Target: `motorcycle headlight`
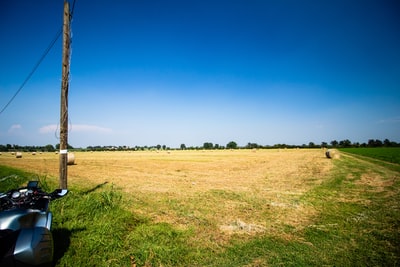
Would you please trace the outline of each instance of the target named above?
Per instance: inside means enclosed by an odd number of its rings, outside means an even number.
[[[19,198],[21,196],[20,192],[16,191],[12,193],[12,198],[15,199]]]

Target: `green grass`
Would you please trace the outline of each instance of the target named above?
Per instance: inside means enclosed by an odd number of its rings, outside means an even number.
[[[400,266],[400,189],[399,172],[389,170],[382,166],[348,157],[332,161],[335,166],[334,170],[325,182],[315,187],[299,198],[298,202],[306,206],[314,208],[317,212],[311,223],[303,229],[296,229],[288,225],[284,228],[288,237],[274,236],[267,232],[253,237],[234,234],[228,243],[220,243],[196,238],[197,229],[181,228],[173,224],[156,222],[145,215],[136,214],[125,208],[132,205],[132,198],[126,197],[119,188],[107,183],[97,185],[90,189],[70,188],[71,192],[67,196],[51,203],[51,209],[54,215],[53,230],[55,249],[55,266],[325,266]],[[20,171],[0,166],[0,178],[13,175],[16,183],[23,184],[33,176]],[[380,175],[385,183],[378,189],[374,184],[361,182],[365,175]],[[210,192],[211,196],[222,196],[227,199],[241,198],[243,195],[215,190]],[[55,188],[56,184],[49,178],[40,178],[50,188]],[[2,191],[9,186],[0,182]],[[256,202],[253,207],[258,207],[262,203]],[[251,197],[245,200],[251,202]]]
[[[17,188],[32,178],[29,177],[33,175],[31,175],[23,171],[12,168],[5,166],[0,166],[0,192],[5,192],[12,189]]]
[[[388,162],[398,164],[400,164],[400,147],[395,147],[391,148],[387,147],[383,147],[379,148],[343,148],[339,150],[345,152],[349,153],[368,157]]]
[[[365,172],[374,172],[373,169],[354,160],[350,159],[344,161],[335,161],[336,170],[331,179],[310,191],[302,197],[300,201],[305,204],[314,206],[319,212],[313,224],[298,232],[288,226],[287,233],[296,235],[294,239],[290,241],[266,236],[258,237],[246,243],[237,238],[226,251],[206,264],[210,266],[263,266],[262,264],[273,266],[390,266],[400,266],[400,185],[397,172],[396,180],[381,191],[377,191],[369,185],[354,185]],[[394,178],[390,174],[386,177],[389,181]]]
[[[348,153],[367,161],[371,162],[375,164],[383,166],[387,168],[395,171],[400,172],[400,147],[383,147],[381,148],[344,148],[340,149],[341,152]]]
[[[347,159],[343,161],[336,161],[336,172],[330,182],[323,184],[306,195],[305,200],[310,202],[321,211],[313,227],[309,227],[304,233],[307,240],[316,246],[325,248],[324,250],[315,252],[325,264],[330,264],[334,261],[336,266],[398,266],[400,258],[400,196],[399,192],[400,186],[399,180],[395,179],[392,175],[398,178],[398,174],[386,174],[387,187],[378,190],[371,184],[354,184],[361,179],[362,174],[380,172],[382,170],[375,170],[376,166],[364,165],[353,159]]]

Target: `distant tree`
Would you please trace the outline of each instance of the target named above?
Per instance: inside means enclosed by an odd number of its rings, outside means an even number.
[[[181,144],[180,147],[181,150],[186,150],[186,145],[185,144]]]
[[[219,149],[220,148],[219,144],[215,144],[214,147],[214,149]]]
[[[309,142],[308,147],[311,148],[315,148],[315,146],[316,146],[314,142]]]
[[[379,147],[383,146],[383,142],[382,141],[377,139],[375,140],[373,139],[369,139],[368,142],[368,147]]]
[[[251,143],[249,142],[246,146],[247,149],[252,149],[257,148],[260,146],[256,143]]]
[[[276,144],[275,143],[274,148],[287,148],[287,145],[285,144],[278,144],[280,143]],[[305,146],[304,144],[303,146]]]
[[[326,142],[321,142],[321,147],[328,147],[328,143]]]
[[[236,142],[232,141],[230,142],[225,146],[229,149],[236,149],[238,147]]]
[[[45,146],[44,149],[45,150],[49,152],[54,152],[55,150],[54,146],[50,144],[49,144]]]
[[[382,147],[383,146],[383,142],[381,140],[377,139],[375,141],[375,146],[378,147]]]
[[[340,147],[351,147],[351,141],[347,139],[340,141],[339,144]]]
[[[209,142],[205,142],[203,145],[203,148],[206,149],[212,149],[213,147],[213,143]]]
[[[73,147],[69,144],[67,144],[67,149],[73,149]],[[56,146],[55,146],[58,151],[60,148],[60,144],[58,144],[60,143],[56,144]]]
[[[390,141],[387,139],[386,138],[388,146],[391,147],[399,147],[400,145],[400,143],[398,143],[394,141]],[[384,144],[385,146],[385,143]]]
[[[338,145],[338,141],[334,140],[330,142],[332,146],[333,147],[337,147]]]
[[[387,147],[391,147],[392,146],[392,142],[388,139],[385,139],[383,142],[384,146]]]
[[[375,145],[375,140],[373,139],[369,139],[368,142],[368,146],[370,147],[374,147]]]

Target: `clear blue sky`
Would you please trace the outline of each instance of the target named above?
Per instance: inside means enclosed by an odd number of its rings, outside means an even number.
[[[400,143],[400,2],[396,0],[308,0],[244,1],[200,0],[186,1],[150,0],[102,1],[76,0],[72,25],[71,75],[69,92],[70,144],[75,147],[99,145],[164,145],[178,148],[183,142],[187,146],[201,146],[205,141],[225,146],[230,140],[244,146],[249,142],[267,145],[282,143],[298,145],[348,139],[353,142],[366,142],[370,139],[386,139]],[[0,8],[0,108],[4,107],[18,89],[62,26],[63,0],[1,0]],[[14,100],[0,116],[0,144],[37,145],[58,144],[62,43],[60,38],[31,78]]]

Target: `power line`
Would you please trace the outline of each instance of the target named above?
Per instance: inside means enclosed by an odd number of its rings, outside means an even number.
[[[49,52],[56,42],[60,36],[62,32],[62,26],[59,31],[57,33],[55,37],[51,42],[50,44],[44,52],[36,64],[28,75],[19,88],[16,92],[8,102],[3,108],[0,112],[0,116],[4,111],[11,103],[23,88],[32,76],[39,66]]]
[[[75,8],[75,4],[76,0],[74,0],[73,3],[70,14],[71,18],[73,16],[74,8]]]
[[[2,109],[1,108],[0,115],[1,115],[12,102],[19,93],[30,79],[37,69],[49,52],[59,38],[61,34],[63,31],[63,27],[60,27],[59,31],[56,34],[54,38],[46,49],[33,68],[16,92]],[[75,5],[75,0],[74,0],[71,14],[71,18],[72,16]]]

